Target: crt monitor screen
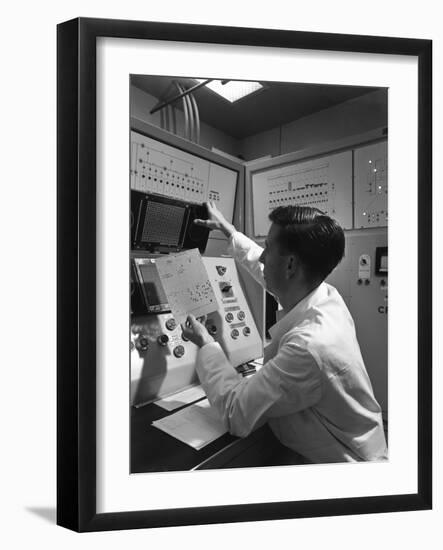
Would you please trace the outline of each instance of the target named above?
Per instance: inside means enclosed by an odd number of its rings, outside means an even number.
[[[166,204],[159,202],[147,201],[145,216],[141,234],[141,238],[142,242],[157,243],[164,246],[178,246],[179,244],[182,227],[186,211],[184,206],[172,204]]]

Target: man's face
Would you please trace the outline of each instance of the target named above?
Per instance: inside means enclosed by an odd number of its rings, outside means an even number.
[[[287,282],[285,277],[287,256],[281,254],[277,238],[280,230],[278,225],[272,223],[265,242],[265,248],[259,260],[264,266],[263,274],[266,282],[266,289],[271,293],[278,297],[285,288]]]

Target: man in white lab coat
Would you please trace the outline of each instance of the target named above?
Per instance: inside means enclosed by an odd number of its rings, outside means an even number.
[[[252,377],[243,378],[229,362],[220,346],[195,317],[189,316],[183,329],[184,335],[198,346],[197,372],[211,405],[217,410],[230,433],[243,437],[267,422],[280,442],[313,463],[350,462],[387,459],[387,452],[380,407],[375,398],[357,340],[353,320],[343,300],[335,288],[325,283],[325,279],[341,260],[344,254],[344,233],[337,223],[314,208],[294,206],[279,207],[270,214],[271,226],[263,249],[229,224],[213,203],[207,203],[209,219],[194,222],[210,229],[220,229],[229,239],[229,251],[280,303],[282,316],[270,330],[272,341],[265,349],[263,368]]]

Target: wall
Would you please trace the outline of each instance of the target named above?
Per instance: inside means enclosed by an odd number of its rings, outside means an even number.
[[[158,99],[142,90],[132,85],[131,90],[131,112],[132,116],[149,123],[161,127],[161,119],[159,111],[152,115],[148,112],[158,103]],[[230,136],[202,122],[200,128],[200,145],[209,149],[215,147],[232,155],[237,157],[239,150],[239,142]],[[184,114],[182,110],[174,108],[177,124],[177,135],[184,137]]]
[[[342,103],[333,107],[323,110],[295,121],[245,139],[241,143],[241,152],[246,160],[258,158],[269,152],[274,156],[296,151],[369,131],[378,128],[387,126],[387,91],[379,90]]]

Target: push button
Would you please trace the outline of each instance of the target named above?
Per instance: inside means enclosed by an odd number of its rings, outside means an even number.
[[[237,339],[239,335],[239,331],[237,329],[233,329],[231,332],[231,336],[233,339]]]
[[[233,314],[230,312],[228,312],[225,317],[225,318],[227,322],[231,322],[234,318]]]
[[[176,327],[176,322],[174,318],[171,318],[167,320],[165,324],[167,329],[171,331],[175,329]]]
[[[157,340],[158,344],[162,346],[166,346],[169,340],[169,338],[167,334],[162,334],[158,336]]]
[[[217,326],[213,324],[207,327],[208,333],[211,335],[215,335],[217,332]]]
[[[147,337],[142,336],[137,339],[136,346],[139,351],[147,351],[149,346],[149,342]]]
[[[173,351],[175,357],[179,358],[183,356],[185,352],[185,350],[184,346],[180,345],[179,345],[175,347]]]

